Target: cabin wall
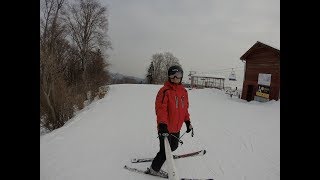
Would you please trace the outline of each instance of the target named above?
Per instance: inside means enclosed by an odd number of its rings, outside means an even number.
[[[246,59],[245,70],[245,74],[243,86],[242,96],[241,98],[249,101],[253,100],[255,94],[258,89],[258,79],[259,73],[271,74],[271,80],[270,89],[269,100],[273,99],[277,100],[279,99],[280,85],[280,58],[278,54],[273,51],[271,51],[267,48],[259,48],[250,54]]]

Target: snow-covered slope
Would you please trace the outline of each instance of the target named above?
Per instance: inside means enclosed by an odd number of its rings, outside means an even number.
[[[139,157],[154,157],[158,150],[158,143],[154,107],[154,103],[157,92],[161,87],[160,85],[129,85],[124,84],[120,85],[111,85],[108,95],[104,98],[93,103],[80,112],[64,126],[52,132],[40,137],[40,180],[95,180],[118,179],[125,180],[132,179],[143,180],[160,178],[132,173],[122,168],[126,164],[134,167],[143,168],[149,167],[151,163],[131,164],[129,159]],[[210,177],[219,180],[275,180],[280,179],[280,101],[271,101],[266,103],[250,102],[228,96],[221,91],[214,89],[194,89],[189,91],[190,107],[189,111],[194,130],[194,138],[187,134],[182,137],[183,143],[173,154],[185,153],[202,149],[206,149],[208,153],[203,156],[175,160],[177,169],[181,177],[206,178]],[[186,130],[183,125],[182,133]]]

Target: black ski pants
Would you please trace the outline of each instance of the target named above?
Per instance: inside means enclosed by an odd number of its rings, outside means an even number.
[[[165,150],[164,142],[164,138],[163,136],[159,136],[160,149],[159,151],[152,162],[151,167],[154,170],[158,172],[160,170],[166,159]],[[178,148],[179,142],[178,138],[180,137],[180,132],[176,132],[178,133],[169,133],[171,134],[167,137],[171,148],[171,151],[175,151]],[[173,137],[174,135],[175,137]],[[176,136],[177,138],[175,138]]]

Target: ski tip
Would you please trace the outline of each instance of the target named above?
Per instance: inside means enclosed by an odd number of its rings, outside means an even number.
[[[204,150],[203,154],[207,154],[205,153],[208,151]]]

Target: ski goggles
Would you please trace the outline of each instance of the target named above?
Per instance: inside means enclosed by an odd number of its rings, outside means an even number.
[[[182,73],[180,72],[176,72],[176,73],[169,75],[170,80],[171,79],[175,78],[175,77],[179,79],[180,78],[182,78]]]

